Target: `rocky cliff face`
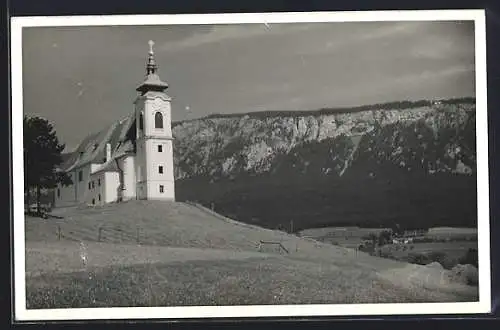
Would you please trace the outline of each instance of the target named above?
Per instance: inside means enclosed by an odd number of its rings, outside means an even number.
[[[477,219],[475,109],[473,100],[449,100],[438,104],[426,102],[376,106],[344,111],[289,112],[215,116],[176,124],[173,129],[175,140],[174,150],[177,200],[196,200],[207,206],[214,206],[217,212],[241,221],[272,228],[287,228],[293,220],[294,230],[324,226],[342,226],[385,227],[397,224],[406,228],[423,228],[437,226],[476,226]]]
[[[444,104],[407,109],[381,110],[369,110],[352,113],[322,114],[313,112],[296,116],[291,114],[268,116],[231,116],[220,118],[206,118],[177,124],[173,130],[175,141],[175,175],[178,180],[200,176],[209,176],[213,178],[234,178],[241,174],[313,174],[342,177],[354,167],[364,166],[371,176],[377,175],[377,168],[391,165],[407,171],[422,171],[431,175],[437,172],[469,174],[475,171],[475,111],[474,104]]]

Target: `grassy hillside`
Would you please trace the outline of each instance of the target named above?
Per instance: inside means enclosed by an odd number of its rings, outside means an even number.
[[[90,267],[76,271],[48,273],[28,278],[27,296],[28,308],[93,307],[124,307],[218,305],[353,303],[439,302],[472,301],[477,299],[476,288],[450,284],[442,271],[425,267],[400,264],[386,270],[374,271],[374,266],[362,261],[355,261],[351,258],[333,258],[328,262],[311,258],[307,260],[298,258],[266,255],[256,256],[233,254],[221,255],[214,257],[200,256],[178,260],[170,256],[176,252],[180,255],[187,252],[169,248],[160,248],[157,259],[151,258],[152,262],[114,264],[96,269]],[[141,253],[143,257],[150,258],[141,246],[129,251],[135,255]],[[79,250],[74,246],[66,245],[69,251]],[[98,249],[89,245],[90,250]],[[97,247],[108,251],[104,246]]]
[[[131,201],[118,204],[110,204],[105,206],[92,208],[83,207],[56,210],[52,213],[60,218],[41,219],[28,217],[26,223],[26,241],[58,241],[58,226],[63,240],[102,242],[192,248],[206,248],[227,249],[237,251],[257,251],[260,240],[268,241],[281,242],[287,250],[298,250],[302,252],[314,250],[318,244],[328,249],[330,246],[313,241],[301,239],[293,235],[289,235],[281,231],[271,230],[234,221],[217,215],[206,209],[183,203],[144,201]],[[331,249],[330,253],[346,253],[341,249]]]
[[[332,303],[475,301],[478,297],[477,287],[463,285],[450,280],[446,271],[369,256],[363,253],[237,222],[189,204],[145,201],[131,201],[97,208],[70,208],[57,210],[57,218],[43,219],[27,217],[26,222],[26,267],[27,303],[29,308],[93,307],[106,306],[139,306]],[[270,248],[258,249],[259,240],[282,242],[288,253]],[[104,228],[99,243],[98,228]],[[137,241],[137,227],[140,234]]]

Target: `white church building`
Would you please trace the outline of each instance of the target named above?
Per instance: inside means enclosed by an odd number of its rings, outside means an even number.
[[[70,186],[59,185],[55,190],[54,197],[55,207],[60,207],[78,204],[101,205],[108,203],[134,199],[161,200],[175,200],[175,193],[173,159],[173,142],[171,126],[171,99],[165,92],[169,85],[159,78],[152,47],[154,43],[149,41],[150,48],[146,68],[146,79],[136,88],[138,95],[134,103],[134,111],[124,118],[98,133],[89,135],[61,165],[59,169],[69,174],[73,182]]]

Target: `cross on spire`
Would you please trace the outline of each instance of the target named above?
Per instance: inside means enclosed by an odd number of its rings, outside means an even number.
[[[153,45],[155,44],[153,40],[149,40],[148,43],[150,48],[149,53],[150,54],[154,54],[153,49]]]
[[[150,40],[149,39],[148,45],[149,43],[149,53],[148,60],[146,68],[147,75],[154,74],[156,74],[157,68],[156,62],[155,62],[153,49],[154,41]]]
[[[154,53],[153,49],[154,41],[150,40],[148,42],[149,47],[149,51],[147,60],[146,65],[146,74],[145,81],[138,87],[135,89],[142,94],[146,93],[148,91],[158,91],[162,92],[168,88],[168,84],[160,80],[158,73],[158,67],[155,60]]]

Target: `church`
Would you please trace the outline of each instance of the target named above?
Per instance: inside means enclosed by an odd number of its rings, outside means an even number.
[[[124,118],[98,133],[92,134],[82,141],[75,151],[68,156],[57,170],[68,172],[72,180],[72,184],[68,186],[58,185],[55,189],[54,207],[61,207],[79,204],[97,205],[134,199],[151,200],[175,200],[175,192],[173,154],[173,141],[171,125],[171,99],[165,92],[169,85],[160,79],[154,56],[153,44],[151,40],[146,66],[146,76],[144,82],[136,88],[138,95],[134,102],[134,111]]]

